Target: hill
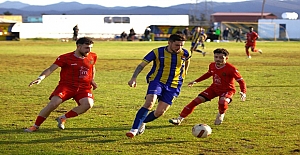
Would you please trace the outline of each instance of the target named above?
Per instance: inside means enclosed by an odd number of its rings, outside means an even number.
[[[9,12],[15,15],[30,16],[38,16],[44,14],[49,14],[53,15],[62,14],[76,15],[74,14],[87,15],[100,15],[109,14],[114,15],[118,14],[147,15],[153,14],[154,15],[165,15],[188,14],[198,14],[196,15],[204,14],[209,15],[216,12],[262,12],[262,0],[249,0],[251,1],[239,2],[231,2],[233,3],[224,2],[220,3],[216,2],[202,2],[197,4],[193,4],[189,3],[185,4],[177,5],[169,7],[158,7],[154,6],[138,7],[105,7],[100,5],[92,4],[83,4],[76,2],[62,2],[54,4],[42,6],[25,4],[26,3],[7,1],[0,4],[0,13]],[[275,14],[279,18],[281,18],[281,14],[285,12],[296,12],[300,15],[300,1],[296,0],[267,0],[265,4],[264,11]]]

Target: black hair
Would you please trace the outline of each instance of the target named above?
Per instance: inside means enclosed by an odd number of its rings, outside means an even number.
[[[226,56],[229,56],[229,52],[227,50],[223,48],[218,48],[213,51],[214,54],[218,53],[223,54]]]
[[[87,37],[81,37],[83,38],[79,38],[76,42],[76,45],[81,44],[85,44],[89,45],[94,44],[93,40],[91,38]]]
[[[185,36],[181,33],[179,33],[181,34],[178,33],[174,34],[170,35],[170,36],[168,40],[172,42],[179,41],[186,41],[186,40]]]

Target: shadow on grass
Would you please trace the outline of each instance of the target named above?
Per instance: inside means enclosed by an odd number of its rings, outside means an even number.
[[[4,130],[0,129],[0,135],[18,135],[16,134],[22,135],[26,134],[30,136],[31,137],[37,137],[38,139],[24,141],[20,140],[10,140],[6,141],[0,140],[0,145],[3,144],[24,144],[45,143],[62,142],[72,140],[82,140],[91,143],[108,143],[118,141],[116,140],[110,139],[106,139],[104,140],[100,138],[109,138],[109,135],[96,133],[96,132],[117,131],[124,131],[124,133],[129,130],[132,126],[124,126],[122,127],[109,127],[81,128],[66,128],[65,130],[61,130],[57,128],[41,128],[37,131],[32,133],[24,132],[24,129],[6,130]],[[150,126],[146,126],[146,129],[157,129],[175,127],[174,125],[154,126],[148,125]],[[44,139],[40,139],[40,137],[46,134],[52,134],[55,136],[60,136],[58,137],[52,138],[54,136],[49,136],[50,138]],[[162,143],[180,143],[185,141],[180,141],[176,142],[172,141],[168,142],[163,141]],[[153,142],[146,142],[143,144],[150,144],[155,143]],[[82,134],[81,135],[75,135],[74,134]],[[156,143],[160,143],[161,142],[154,142]],[[87,134],[83,135],[84,133],[85,133]]]
[[[296,87],[300,87],[300,85],[247,85],[248,88],[253,87],[253,88],[258,87],[259,88],[263,87],[268,88],[276,88],[276,87],[280,88],[291,87],[291,88]],[[199,86],[196,85],[192,87],[205,88],[210,87],[208,86],[203,86],[197,85]]]
[[[178,140],[174,141],[167,139],[168,140],[163,140],[157,141],[159,140],[154,141],[142,142],[138,141],[140,142],[125,143],[125,145],[134,145],[132,144],[137,145],[151,145],[166,144],[175,144],[179,143],[179,144],[192,142],[190,141]]]
[[[0,145],[5,144],[31,144],[52,143],[63,142],[73,140],[79,140],[89,142],[94,142],[94,140],[90,139],[85,139],[88,138],[94,138],[100,136],[98,137],[103,137],[103,135],[86,135],[84,136],[64,136],[53,138],[43,139],[39,139],[24,141],[20,140],[14,141],[0,141]],[[108,140],[95,140],[99,143],[107,143],[114,142],[117,140],[110,140],[106,139]]]
[[[65,133],[69,133],[67,132],[70,131],[73,133],[80,132],[87,132],[104,131],[126,131],[131,129],[131,126],[124,126],[120,127],[104,127],[86,128],[66,128],[65,130],[61,130],[57,128],[44,128],[42,127],[37,131],[33,133],[31,133],[23,132],[25,131],[23,130],[27,128],[18,129],[14,129],[8,130],[0,129],[0,135],[2,134],[6,134],[23,133],[31,134],[38,133],[56,133],[59,131],[61,131]],[[159,126],[157,125],[152,125],[148,124],[150,125],[146,126],[146,129],[152,129],[167,128],[174,127],[178,127],[180,126],[168,125]]]

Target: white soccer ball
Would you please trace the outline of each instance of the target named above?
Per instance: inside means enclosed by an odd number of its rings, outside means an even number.
[[[192,128],[192,132],[193,136],[197,137],[198,138],[205,138],[209,136],[210,134],[211,136],[212,131],[211,127],[209,125],[205,124],[198,124],[196,125]]]

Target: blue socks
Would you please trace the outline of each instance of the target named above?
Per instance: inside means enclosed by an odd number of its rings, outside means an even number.
[[[158,118],[159,117],[155,117],[154,112],[155,111],[153,111],[148,114],[149,110],[143,107],[141,108],[140,108],[136,115],[134,122],[132,126],[132,129],[138,129],[142,123],[147,123],[152,121]]]
[[[153,110],[151,113],[149,113],[143,122],[146,123],[150,122],[158,118],[159,117],[155,117],[154,112]]]
[[[149,110],[143,107],[137,112],[133,125],[132,124],[132,129],[138,129],[141,124],[142,124],[145,119],[147,115]]]

